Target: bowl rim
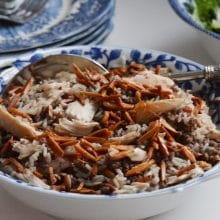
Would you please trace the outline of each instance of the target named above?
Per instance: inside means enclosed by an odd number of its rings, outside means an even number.
[[[111,200],[126,199],[140,199],[146,197],[151,197],[170,194],[181,192],[188,188],[206,181],[213,178],[220,173],[220,163],[217,163],[216,165],[202,175],[178,184],[176,185],[148,192],[135,193],[127,194],[105,195],[79,194],[75,193],[63,192],[59,192],[54,190],[42,188],[17,179],[1,171],[0,172],[0,182],[2,181],[7,183],[7,186],[3,186],[7,191],[7,187],[9,187],[9,184],[13,185],[16,187],[21,188],[38,193],[50,195],[59,197],[76,199],[89,200],[97,200],[107,199]],[[17,58],[11,59],[10,63],[12,67],[6,68],[7,72],[15,70],[15,66],[12,64],[17,60],[27,62],[26,59],[36,54],[42,53],[44,55],[60,53],[63,51],[68,50],[80,49],[84,50],[94,48],[99,48],[107,50],[119,49],[125,52],[128,52],[132,50],[138,50],[142,53],[146,53],[149,52],[157,55],[162,54],[173,56],[180,60],[199,66],[200,68],[204,67],[202,65],[191,60],[180,56],[162,51],[144,48],[139,48],[121,47],[115,46],[85,45],[79,45],[77,46],[68,46],[56,48],[48,49],[38,49],[32,52],[25,55],[22,55]],[[7,66],[10,64],[8,63],[5,65]]]
[[[179,17],[191,26],[202,32],[207,34],[212,37],[216,39],[220,39],[220,34],[217,33],[213,31],[211,31],[205,28],[200,24],[193,19],[185,9],[183,9],[183,4],[181,4],[179,0],[168,0],[169,3],[172,8]]]

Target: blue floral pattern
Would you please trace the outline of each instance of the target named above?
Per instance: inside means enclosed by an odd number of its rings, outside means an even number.
[[[162,52],[150,50],[145,50],[114,48],[105,47],[97,46],[96,47],[92,46],[75,46],[71,47],[65,47],[56,49],[52,49],[43,51],[37,51],[31,55],[22,59],[16,60],[12,63],[12,67],[8,69],[0,70],[0,96],[2,93],[4,88],[7,83],[19,70],[32,62],[36,61],[48,55],[55,54],[74,54],[86,56],[95,60],[99,62],[103,65],[108,68],[117,67],[123,65],[128,64],[133,61],[144,64],[148,67],[159,65],[161,65],[170,69],[175,72],[183,72],[188,71],[201,70],[203,66],[194,62],[177,56]],[[201,81],[189,81],[180,85],[182,87],[186,89],[190,88],[194,92],[199,95],[203,98],[207,100],[210,107],[214,110],[212,116],[216,123],[220,124],[220,105],[214,102],[216,99],[220,100],[220,82],[216,82],[212,84],[199,80]],[[197,183],[205,179],[214,174],[212,173],[218,172],[219,167],[210,172],[207,172],[204,176],[200,177],[190,180],[185,183],[169,188],[163,189],[166,191],[170,190],[175,191],[182,187]],[[32,185],[16,179],[0,171],[0,178],[7,178],[7,180],[11,182],[15,182],[24,186],[39,188],[37,187]],[[44,191],[44,189],[39,189],[39,191]],[[53,193],[58,193],[56,192],[50,192]]]
[[[18,25],[10,24],[0,26],[0,53],[12,51],[16,51],[38,47],[54,43],[76,35],[75,40],[80,39],[80,33],[84,31],[84,36],[89,29],[93,27],[101,24],[108,18],[112,17],[113,12],[115,3],[115,0],[81,0],[77,1],[73,0],[49,0],[44,9],[39,15],[35,17],[30,21],[22,25]]]

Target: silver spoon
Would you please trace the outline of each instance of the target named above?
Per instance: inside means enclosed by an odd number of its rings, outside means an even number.
[[[209,66],[204,66],[204,69],[200,71],[195,71],[183,73],[172,73],[167,76],[178,82],[190,80],[203,79],[209,80],[211,81],[220,79],[220,65],[207,65]]]
[[[99,72],[105,74],[109,71],[96,61],[83,56],[75,55],[52,55],[30,64],[17,73],[11,80],[3,93],[6,94],[8,89],[12,83],[16,85],[18,83],[23,79],[28,80],[32,76],[36,78],[42,77],[45,78],[50,78],[55,74],[61,71],[67,71],[72,72],[72,64],[74,63],[81,69],[93,69]],[[206,66],[203,71],[197,72],[191,72],[172,74],[167,76],[178,82],[189,80],[202,79],[213,80],[220,79],[220,66]]]

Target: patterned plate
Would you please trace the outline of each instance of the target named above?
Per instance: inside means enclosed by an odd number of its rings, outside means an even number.
[[[1,23],[0,30],[0,53],[13,52],[19,51],[27,49],[39,47],[54,43],[65,39],[72,36],[76,36],[82,32],[85,31],[104,20],[106,17],[114,7],[115,1],[113,0],[49,0],[44,9],[40,12],[38,16],[34,17],[31,21],[21,25],[8,24],[7,22]]]
[[[45,48],[51,48],[59,46],[68,45],[72,44],[71,45],[75,44],[81,45],[88,44],[86,43],[92,40],[90,39],[94,39],[94,38],[99,36],[100,33],[101,35],[103,31],[109,27],[110,27],[110,22],[112,27],[113,26],[111,17],[112,18],[114,11],[112,8],[111,11],[108,12],[103,19],[104,20],[99,21],[97,24],[86,30],[76,35],[71,36],[65,39],[48,45],[42,47]]]
[[[103,38],[109,34],[112,30],[113,29],[113,25],[111,19],[104,23],[104,24],[94,31],[88,35],[76,41],[71,39],[72,38],[68,38],[68,40],[65,40],[57,43],[55,46],[74,45],[80,45],[93,44],[97,44],[93,42],[99,42],[99,40]],[[46,48],[48,48],[47,46]],[[54,45],[53,46],[54,48]]]
[[[76,38],[73,38],[73,42],[71,37],[66,40],[57,42],[57,43],[47,45],[43,47],[40,48],[45,49],[51,49],[57,47],[59,47],[65,45],[86,45],[90,44],[97,45],[102,43],[108,36],[111,32],[113,28],[113,24],[111,20],[108,20],[106,21],[96,29],[92,31],[92,32],[85,36],[82,35],[82,36],[83,37],[76,41],[74,39]],[[31,49],[29,50],[24,52],[24,51],[13,52],[5,54],[0,54],[0,68],[3,66],[7,65],[7,63],[14,59],[24,55],[27,54],[33,53],[36,49]]]

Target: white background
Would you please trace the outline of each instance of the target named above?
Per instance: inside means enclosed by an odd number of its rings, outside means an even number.
[[[168,3],[167,0],[117,0],[114,22],[115,26],[113,31],[106,41],[105,45],[130,47],[137,48],[148,48],[165,51],[189,58],[200,63],[207,64],[213,63],[213,62],[197,39],[196,33],[190,26],[186,24],[173,12]],[[220,220],[220,179],[216,179],[202,184],[194,189],[188,200],[178,208],[173,211],[154,217],[150,218],[150,220],[205,220],[209,219],[214,220]],[[47,216],[22,204],[0,189],[0,220],[52,220],[53,218]]]

